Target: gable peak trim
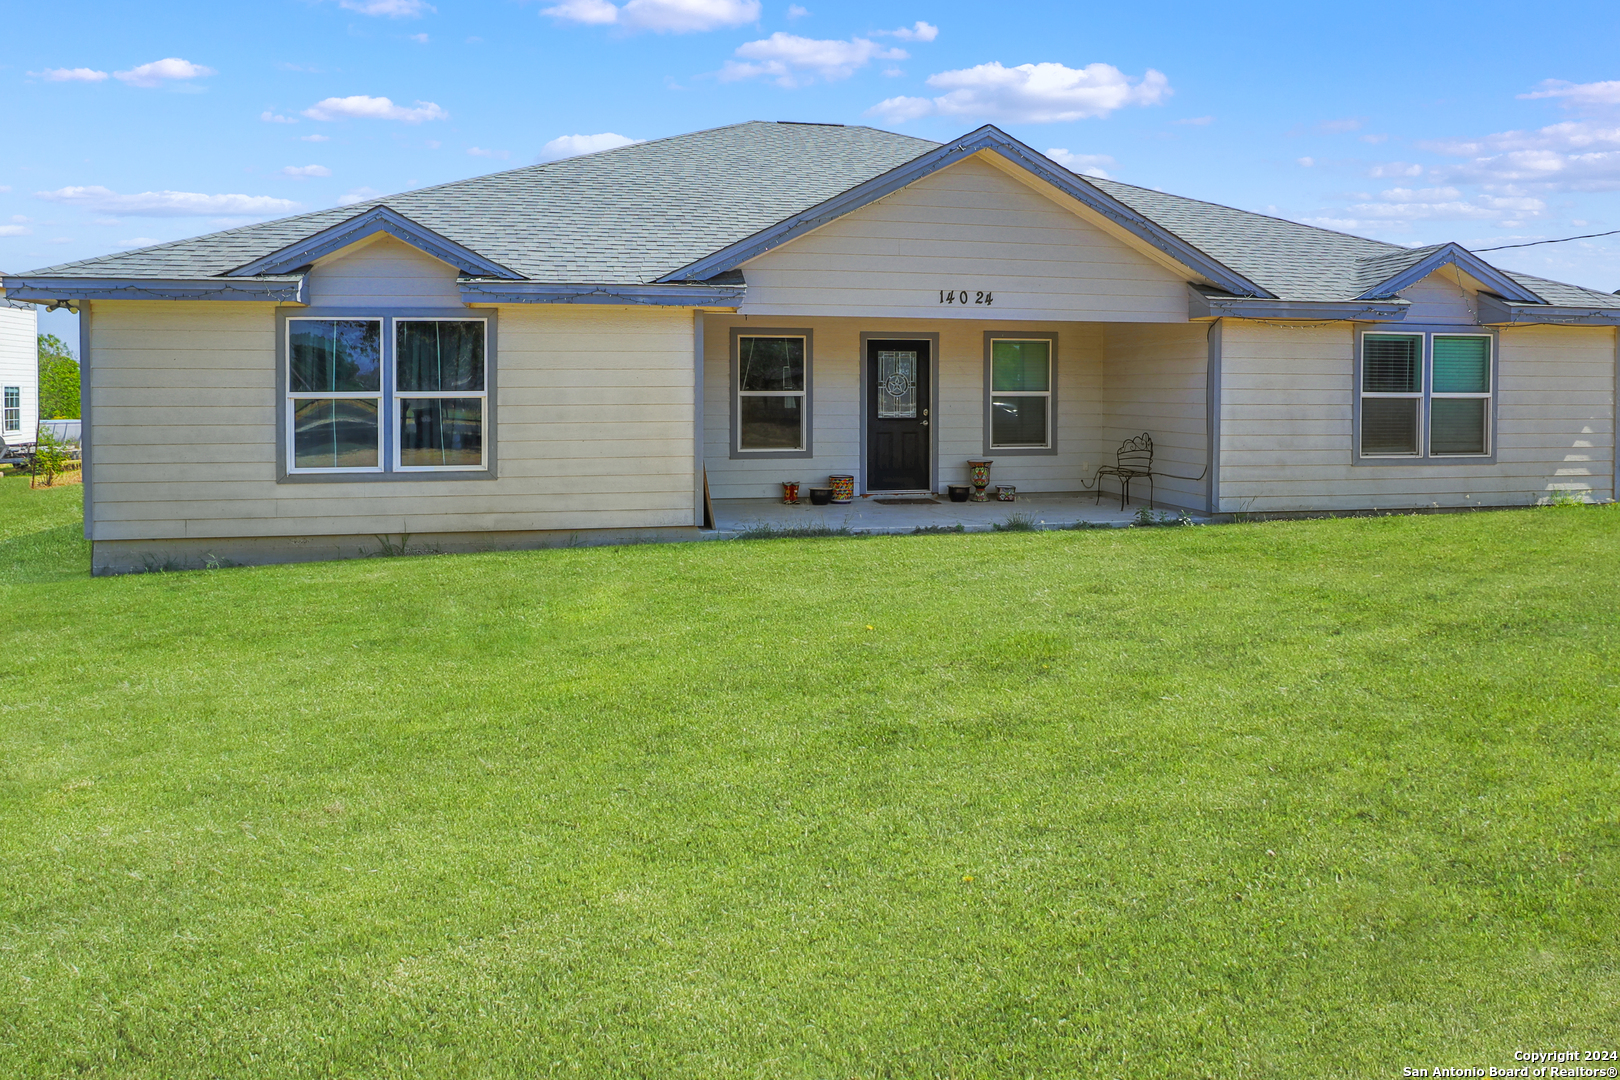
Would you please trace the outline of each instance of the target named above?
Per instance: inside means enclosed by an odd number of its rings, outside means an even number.
[[[1210,256],[1188,242],[994,126],[987,124],[916,158],[660,278],[661,282],[704,280],[730,270],[782,244],[863,207],[981,151],[992,152],[1056,188],[1231,294],[1272,299],[1274,294]]]
[[[379,233],[385,233],[404,243],[457,268],[463,276],[515,280],[523,280],[522,275],[428,228],[383,204],[379,204],[344,221],[287,245],[269,254],[227,272],[224,277],[247,277],[291,273],[316,261]]]
[[[1542,297],[1454,241],[1419,250],[1429,252],[1416,261],[1372,285],[1357,296],[1357,300],[1377,300],[1394,298],[1399,292],[1426,278],[1443,266],[1453,265],[1504,298],[1524,303],[1540,304],[1547,303]],[[1391,255],[1381,255],[1361,260],[1363,265],[1391,259]]]

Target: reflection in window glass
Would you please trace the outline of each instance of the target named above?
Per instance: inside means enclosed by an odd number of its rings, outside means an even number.
[[[380,389],[381,349],[380,323],[373,320],[329,320],[297,319],[288,321],[290,364],[289,390],[293,393],[333,394],[355,392],[375,392]]]
[[[992,340],[990,364],[990,448],[1044,448],[1051,445],[1052,341],[1044,339],[1016,340]]]
[[[377,402],[366,399],[305,399],[295,401],[292,415],[294,467],[300,469],[376,468],[379,464],[378,449],[379,435]]]
[[[804,338],[791,338],[739,337],[739,386],[743,392],[804,391]]]
[[[400,465],[407,468],[441,466],[480,466],[483,459],[483,400],[479,398],[407,398],[400,401],[399,423]]]
[[[761,396],[743,396],[740,401],[741,446],[746,449],[796,450],[803,448],[803,417],[802,398],[797,396]]]
[[[737,449],[747,451],[799,451],[806,447],[807,362],[805,337],[738,336],[737,344]]]
[[[412,321],[397,322],[397,392],[484,391],[484,323],[471,321]]]
[[[1047,401],[1046,397],[1005,397],[997,394],[992,400],[992,445],[1002,447],[1044,447],[1048,442],[1046,429]]]

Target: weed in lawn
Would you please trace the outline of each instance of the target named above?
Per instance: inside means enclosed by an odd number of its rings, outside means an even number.
[[[936,525],[918,526],[913,529],[912,535],[952,534],[965,532],[965,525],[959,523],[952,525]]]
[[[810,525],[798,526],[781,526],[760,522],[748,526],[738,532],[734,539],[745,540],[806,539],[832,537],[845,537],[857,535],[847,526]]]
[[[992,529],[997,532],[1028,532],[1037,531],[1036,523],[1031,515],[1023,513],[1012,513],[1004,521],[992,523]]]

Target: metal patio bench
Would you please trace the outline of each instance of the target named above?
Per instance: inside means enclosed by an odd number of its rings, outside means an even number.
[[[1100,466],[1094,479],[1099,505],[1102,492],[1100,481],[1105,476],[1113,476],[1121,482],[1121,511],[1126,508],[1130,483],[1133,478],[1147,478],[1150,485],[1149,507],[1154,502],[1153,442],[1150,434],[1145,432],[1124,442],[1117,448],[1115,464]]]

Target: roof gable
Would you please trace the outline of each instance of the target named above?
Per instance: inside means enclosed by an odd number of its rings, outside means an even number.
[[[291,273],[324,257],[381,233],[388,235],[458,269],[465,276],[520,280],[523,276],[476,252],[425,227],[385,205],[377,205],[344,221],[280,248],[262,257],[230,270],[226,276],[245,277]]]
[[[1423,248],[1397,251],[1358,260],[1358,284],[1363,287],[1356,299],[1386,299],[1428,277],[1441,267],[1449,265],[1456,267],[1505,299],[1528,303],[1545,302],[1534,291],[1454,242]]]
[[[1043,181],[1234,295],[1268,297],[1274,294],[1216,260],[1157,223],[991,125],[986,125],[951,143],[940,146],[916,158],[664,276],[661,281],[702,280],[733,269],[744,262],[981,151],[992,152]]]

